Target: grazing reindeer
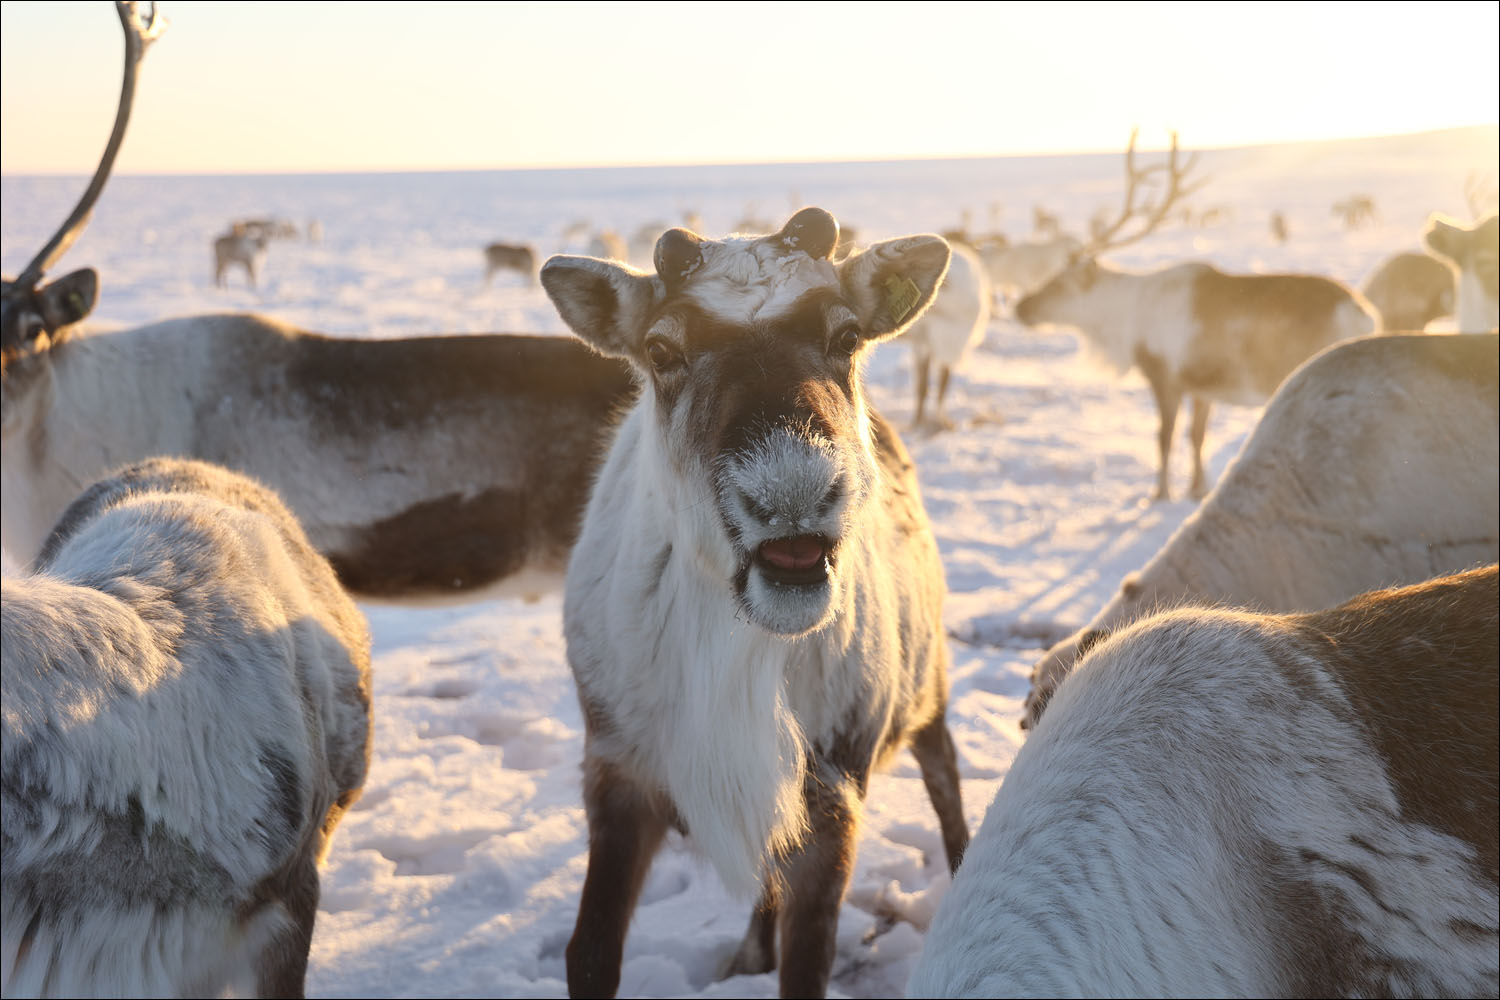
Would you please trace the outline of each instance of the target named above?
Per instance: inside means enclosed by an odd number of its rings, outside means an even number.
[[[821,996],[831,974],[838,908],[852,872],[859,812],[872,769],[909,740],[939,817],[950,870],[957,868],[967,839],[953,745],[945,721],[947,646],[940,619],[945,583],[913,466],[893,429],[867,406],[860,380],[867,345],[896,335],[927,307],[948,264],[949,248],[935,235],[888,240],[833,265],[839,227],[829,213],[808,207],[774,235],[709,241],[677,228],[661,236],[652,275],[590,258],[554,257],[542,269],[542,283],[568,325],[599,350],[628,359],[641,372],[643,395],[622,423],[599,478],[568,573],[564,614],[568,652],[586,722],[584,794],[590,829],[589,866],[566,966],[572,996],[614,995],[625,933],[646,872],[669,826],[686,832],[734,891],[760,887],[760,899],[730,972],[759,973],[774,967],[779,924],[783,996]]]
[[[951,374],[972,345],[981,339],[988,324],[993,293],[984,265],[978,254],[963,243],[950,242],[951,256],[949,268],[930,306],[901,336],[912,350],[916,402],[912,428],[947,429],[953,426],[944,411],[945,398]],[[930,422],[924,412],[931,371],[935,363],[938,370],[934,415]]]
[[[1500,216],[1492,215],[1469,229],[1439,215],[1432,218],[1424,235],[1425,244],[1457,273],[1458,284],[1458,323],[1461,332],[1483,332],[1500,327]]]
[[[1118,594],[1078,633],[1051,648],[1034,668],[1021,727],[1034,727],[1052,694],[1083,652],[1102,635],[1160,608],[1186,603],[1244,607],[1273,612],[1307,611],[1331,606],[1366,590],[1419,581],[1500,559],[1500,338],[1494,334],[1363,338],[1335,346],[1307,362],[1284,383],[1219,485],[1142,569],[1126,578]]]
[[[301,996],[319,898],[318,870],[337,822],[358,798],[370,763],[369,631],[355,606],[274,493],[243,477],[204,463],[158,458],[123,470],[86,491],[64,514],[32,571],[0,581],[3,759],[0,907],[0,984],[5,996],[219,996],[231,987],[258,996]]]
[[[88,268],[44,284],[42,276],[78,234],[106,179],[128,119],[139,53],[150,38],[128,7],[121,10],[127,31],[126,81],[111,141],[91,184],[70,218],[15,282],[6,282],[0,300],[0,476],[6,501],[0,508],[0,538],[14,559],[29,561],[71,498],[120,463],[164,454],[199,458],[247,473],[273,486],[296,513],[316,548],[330,558],[345,585],[363,596],[402,600],[472,596],[483,588],[528,594],[560,584],[606,431],[636,390],[626,366],[567,338],[492,335],[354,341],[324,337],[255,315],[196,316],[103,334],[75,327],[93,308],[99,280]]]
[[[522,275],[528,284],[534,284],[536,280],[536,254],[530,246],[499,243],[491,243],[484,248],[486,268],[484,283],[487,288],[497,271],[510,270]]]
[[[1096,646],[1058,692],[1048,716],[1019,751],[926,935],[925,948],[908,988],[911,997],[1097,996],[1495,996],[1500,990],[1497,862],[1500,618],[1500,576],[1494,566],[1405,588],[1366,594],[1332,610],[1292,616],[1186,609],[1149,619]]]
[[[227,288],[228,271],[232,265],[238,265],[245,270],[250,289],[258,288],[258,273],[265,259],[270,237],[258,228],[252,228],[242,223],[234,223],[229,231],[215,238],[213,245],[215,264],[215,287]]]
[[[1427,254],[1404,252],[1392,256],[1380,265],[1362,289],[1362,293],[1379,315],[1382,330],[1421,332],[1431,320],[1454,314],[1455,282],[1453,273],[1446,265]]]

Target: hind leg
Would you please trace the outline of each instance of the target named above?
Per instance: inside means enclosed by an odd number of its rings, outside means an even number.
[[[950,873],[956,873],[968,844],[969,836],[963,812],[955,746],[946,723],[946,709],[937,714],[924,728],[915,734],[911,748],[920,768],[926,788],[940,823]]]
[[[1181,385],[1167,369],[1163,360],[1140,349],[1136,355],[1136,359],[1147,379],[1158,407],[1159,415],[1158,443],[1159,449],[1159,474],[1157,487],[1152,500],[1165,500],[1170,498],[1169,479],[1169,463],[1174,429],[1183,394]]]

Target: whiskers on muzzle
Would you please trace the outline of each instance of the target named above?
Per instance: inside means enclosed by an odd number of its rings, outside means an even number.
[[[777,428],[722,463],[719,493],[725,521],[742,555],[734,589],[752,620],[775,632],[794,635],[819,627],[829,619],[833,595],[832,579],[850,511],[867,491],[857,466],[836,442],[816,433]]]

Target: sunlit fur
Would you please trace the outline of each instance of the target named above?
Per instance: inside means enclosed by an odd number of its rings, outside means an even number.
[[[1370,595],[1328,612],[1293,617],[1181,610],[1147,620],[1096,646],[1058,691],[1050,711],[1018,754],[931,925],[907,995],[915,997],[1110,996],[1495,996],[1497,981],[1496,679],[1497,653],[1496,568]]]
[[[202,463],[160,459],[127,469],[89,489],[64,515],[33,571],[3,579],[3,839],[3,928],[0,932],[0,983],[6,996],[215,996],[232,987],[243,995],[300,995],[318,894],[316,869],[338,820],[360,793],[370,752],[369,636],[363,619],[277,497],[245,478]]]
[[[1315,357],[1285,382],[1219,485],[1158,552],[1081,631],[1053,647],[1034,667],[1024,722],[1034,724],[1077,657],[1081,641],[1167,606],[1208,603],[1284,612],[1327,607],[1372,588],[1414,582],[1500,559],[1500,337],[1483,335],[1368,337],[1339,345]]]

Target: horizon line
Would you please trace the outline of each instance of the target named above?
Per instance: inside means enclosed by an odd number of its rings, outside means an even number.
[[[532,164],[499,166],[395,167],[270,168],[261,170],[122,170],[112,176],[151,177],[246,177],[476,173],[545,171],[581,171],[659,168],[797,166],[979,160],[1032,159],[1122,155],[1119,147],[1107,149],[1085,149],[1000,153],[969,153],[903,157],[885,156],[816,159],[665,161],[613,163]],[[1489,121],[1408,132],[1384,133],[1314,139],[1301,139],[1180,147],[1184,154],[1206,151],[1218,152],[1250,149],[1416,137],[1489,128],[1500,130],[1500,121]],[[0,173],[4,178],[68,178],[89,176],[92,171],[13,171]],[[1137,147],[1141,153],[1167,152],[1171,146],[1155,144]]]

